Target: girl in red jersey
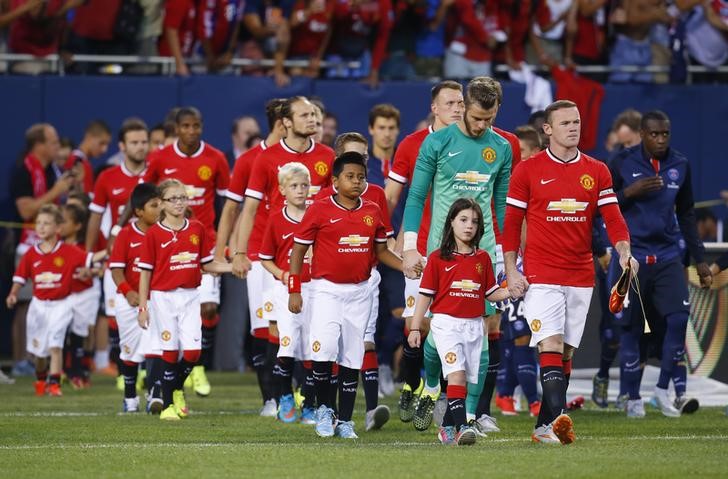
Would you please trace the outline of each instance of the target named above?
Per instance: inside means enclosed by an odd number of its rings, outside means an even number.
[[[138,322],[143,329],[151,328],[152,348],[162,350],[164,369],[162,385],[163,410],[159,417],[163,420],[177,420],[188,415],[183,389],[183,383],[199,359],[201,351],[201,336],[200,295],[197,289],[201,282],[201,270],[219,274],[231,272],[231,265],[213,262],[214,240],[200,221],[186,218],[188,197],[184,185],[178,180],[170,179],[161,183],[159,187],[162,204],[161,220],[146,231],[138,264],[140,268]]]
[[[420,326],[429,307],[433,316],[430,327],[448,382],[447,394],[448,408],[438,435],[443,444],[469,445],[475,442],[476,432],[467,425],[465,408],[466,382],[477,383],[483,337],[483,323],[482,318],[485,313],[485,301],[501,301],[510,297],[508,291],[497,284],[491,259],[488,253],[477,248],[484,231],[483,213],[476,201],[470,198],[460,198],[453,203],[447,216],[440,249],[432,252],[429,257],[423,275],[408,340],[411,347],[421,347]]]
[[[60,378],[62,366],[62,348],[66,331],[72,319],[70,302],[71,286],[74,275],[86,277],[90,274],[86,267],[90,265],[91,257],[78,248],[64,243],[58,239],[59,227],[62,221],[61,211],[54,205],[43,205],[36,216],[35,231],[40,241],[23,256],[14,274],[12,287],[5,303],[10,310],[18,302],[17,293],[29,278],[33,284],[33,296],[28,310],[26,323],[27,351],[34,356],[36,370],[35,395],[62,396],[60,385]],[[50,356],[50,368],[48,362]]]

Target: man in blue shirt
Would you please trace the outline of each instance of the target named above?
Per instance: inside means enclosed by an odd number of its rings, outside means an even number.
[[[627,405],[627,417],[645,417],[644,404],[639,393],[644,359],[640,354],[640,343],[644,330],[644,321],[648,319],[652,330],[664,331],[661,354],[661,370],[654,397],[664,415],[680,416],[680,410],[697,409],[697,402],[690,401],[690,407],[685,392],[685,341],[690,305],[686,278],[684,273],[679,243],[681,233],[690,256],[695,261],[702,287],[709,287],[712,282],[712,274],[704,258],[704,248],[697,231],[689,163],[685,156],[670,146],[670,121],[666,114],[657,110],[643,114],[640,133],[642,144],[626,149],[615,157],[610,165],[613,182],[623,215],[630,231],[633,257],[640,263],[636,284],[641,300],[632,292],[619,319],[623,328],[620,343],[620,368],[628,398]],[[674,383],[677,396],[674,403],[669,400],[667,389],[671,378]]]

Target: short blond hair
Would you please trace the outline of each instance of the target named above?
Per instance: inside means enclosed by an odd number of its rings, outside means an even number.
[[[280,168],[278,174],[278,181],[280,186],[286,186],[291,180],[295,176],[304,176],[310,184],[310,173],[307,167],[303,164],[299,162],[289,162]]]
[[[37,213],[36,218],[42,214],[46,215],[51,216],[56,224],[59,225],[63,222],[63,218],[61,210],[57,205],[53,204],[46,204],[41,206]]]

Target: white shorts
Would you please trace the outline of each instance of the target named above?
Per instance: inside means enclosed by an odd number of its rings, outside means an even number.
[[[375,338],[376,328],[379,311],[379,286],[381,282],[381,275],[375,266],[371,271],[371,275],[368,281],[369,293],[371,300],[371,307],[369,313],[369,317],[365,331],[364,342],[375,343]]]
[[[367,281],[356,284],[337,284],[324,279],[315,279],[311,281],[312,288],[310,304],[310,341],[313,361],[334,361],[345,367],[357,370],[361,368],[364,355],[364,335],[369,318],[371,298]]]
[[[539,284],[531,284],[524,297],[524,314],[532,333],[530,346],[534,347],[541,341],[551,336],[562,335],[565,343],[576,348],[580,344],[593,291],[593,287],[579,287]]]
[[[311,308],[310,297],[311,287],[310,283],[302,283],[301,292],[303,303],[302,312],[297,314],[291,313],[288,309],[289,292],[286,285],[278,282],[272,287],[273,299],[273,305],[279,333],[279,342],[278,357],[289,357],[299,360],[311,360],[311,350],[309,340],[310,313]]]
[[[275,281],[272,285],[268,280],[267,276],[271,275],[264,275],[266,286],[262,294],[263,319],[267,324],[272,321],[277,321],[277,317],[279,312],[276,307],[276,304],[274,298],[276,283],[283,284],[279,281]],[[287,302],[286,304],[286,311],[287,309]]]
[[[106,316],[112,317],[115,316],[115,304],[117,291],[117,287],[112,277],[111,270],[108,268],[104,270],[103,281],[104,311]]]
[[[197,288],[199,292],[201,304],[208,303],[220,304],[220,284],[221,280],[220,277],[210,274],[202,274],[201,285]]]
[[[459,371],[465,371],[467,382],[477,384],[480,361],[483,345],[484,327],[482,317],[470,319],[457,318],[444,314],[434,313],[430,325],[430,331],[442,364],[442,372],[445,377],[451,373]]]
[[[251,265],[251,269],[248,273],[246,280],[248,295],[248,302],[250,317],[250,331],[263,328],[268,329],[268,321],[264,316],[264,309],[265,305],[264,294],[276,280],[273,277],[262,265],[260,261],[253,261]],[[272,313],[272,301],[269,306]]]
[[[405,301],[405,308],[403,314],[402,313],[403,318],[413,317],[414,316],[416,301],[418,297],[421,279],[421,275],[418,279],[411,279],[405,276],[405,287],[404,291]],[[423,257],[425,266],[427,262],[427,257]]]
[[[87,337],[89,333],[89,328],[95,325],[99,309],[101,294],[101,285],[99,279],[94,279],[93,284],[90,288],[80,292],[71,294],[69,297],[72,309],[72,316],[71,331],[75,334],[82,337]]]
[[[50,353],[50,348],[63,348],[66,332],[72,320],[71,311],[71,303],[68,297],[60,300],[41,300],[33,297],[30,302],[26,320],[26,348],[29,353],[41,358],[48,357]]]
[[[116,319],[118,326],[120,341],[120,358],[123,360],[141,363],[147,354],[162,355],[162,349],[152,349],[151,344],[151,327],[143,330],[138,323],[138,308],[131,306],[123,295],[117,293],[116,302]]]
[[[149,305],[150,327],[152,339],[150,348],[166,350],[201,350],[201,332],[200,297],[197,289],[177,289],[173,291],[151,291]]]

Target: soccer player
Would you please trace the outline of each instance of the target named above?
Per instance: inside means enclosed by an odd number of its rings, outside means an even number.
[[[215,241],[215,194],[225,196],[230,178],[228,163],[223,153],[201,140],[203,124],[201,113],[195,107],[180,108],[176,115],[178,138],[174,143],[150,155],[148,168],[144,176],[144,182],[157,183],[166,179],[177,179],[184,184],[189,200],[188,205],[195,217],[206,229],[214,247]],[[200,361],[193,369],[190,376],[194,392],[202,397],[210,395],[211,388],[204,369],[211,364],[216,327],[219,321],[217,307],[220,301],[220,278],[205,273],[200,288],[200,295],[203,333],[202,338]]]
[[[620,365],[629,399],[627,403],[627,417],[641,417],[645,416],[644,405],[639,393],[643,366],[640,356],[640,343],[646,318],[654,328],[665,331],[662,347],[660,374],[654,396],[663,414],[676,418],[687,401],[686,390],[685,340],[690,308],[688,290],[679,247],[680,233],[684,239],[690,256],[695,260],[697,272],[702,286],[706,288],[712,284],[712,273],[704,258],[704,248],[698,234],[695,217],[690,167],[686,157],[670,146],[671,123],[667,115],[659,111],[651,111],[642,116],[640,134],[643,143],[620,152],[610,164],[615,191],[632,237],[635,257],[640,264],[638,283],[642,303],[632,296],[622,312],[620,344]],[[669,398],[667,389],[672,378],[677,396],[674,402]]]
[[[140,268],[138,322],[143,329],[151,327],[152,348],[161,349],[164,365],[162,387],[163,409],[160,415],[161,420],[178,420],[188,416],[188,411],[182,388],[185,380],[200,359],[201,351],[202,322],[200,313],[201,293],[199,289],[202,280],[201,269],[207,272],[221,274],[231,271],[231,264],[213,262],[214,240],[210,235],[210,230],[199,221],[185,217],[189,200],[188,187],[176,179],[168,179],[159,184],[159,192],[163,202],[160,220],[146,232],[138,262]]]
[[[302,307],[301,286],[301,270],[304,256],[309,247],[313,248],[310,334],[316,401],[318,405],[316,431],[319,436],[329,437],[335,434],[343,438],[356,439],[352,417],[360,368],[364,358],[364,336],[372,301],[368,281],[375,258],[395,269],[401,266],[401,260],[386,248],[387,237],[381,210],[377,205],[360,198],[366,186],[366,159],[360,154],[350,151],[337,158],[333,166],[335,194],[321,199],[310,206],[295,236],[288,284],[289,292],[289,311],[299,313]],[[330,399],[330,376],[334,360],[339,364],[339,417],[336,423]]]
[[[269,202],[265,198],[263,207],[257,208],[254,217],[254,223],[249,239],[247,250],[247,257],[252,265],[246,279],[246,283],[252,343],[252,362],[257,374],[264,406],[261,415],[272,416],[276,414],[275,401],[271,389],[269,373],[266,369],[266,351],[269,347],[269,327],[263,316],[264,303],[262,298],[264,286],[265,272],[260,264],[258,254],[265,230],[270,208]],[[234,248],[237,243],[238,234],[230,236],[243,216],[238,214],[240,204],[244,201],[254,161],[260,153],[277,144],[287,133],[282,121],[281,110],[287,99],[278,98],[270,100],[266,103],[266,115],[270,133],[261,143],[240,156],[236,161],[218,226],[215,255],[217,261],[224,261],[226,247],[228,243]],[[233,257],[233,263],[240,260]]]
[[[72,151],[66,162],[65,167],[66,170],[75,172],[78,181],[81,181],[81,189],[84,193],[91,194],[94,190],[94,177],[91,160],[104,155],[108,148],[111,138],[111,131],[107,124],[101,120],[93,120],[87,126],[85,130],[84,136],[78,148]]]
[[[546,111],[545,133],[549,136],[549,148],[517,166],[508,191],[506,220],[503,238],[503,250],[509,291],[516,299],[524,295],[524,312],[532,333],[531,346],[538,346],[543,392],[541,408],[532,437],[535,442],[568,444],[576,440],[572,421],[566,412],[566,394],[574,350],[579,346],[594,285],[594,272],[591,248],[593,218],[597,208],[604,219],[610,239],[619,255],[620,264],[624,269],[630,261],[635,271],[638,265],[631,257],[628,231],[620,212],[606,165],[578,151],[581,123],[578,109],[572,101],[562,100],[550,104]],[[516,264],[524,217],[527,222],[523,275],[518,270]]]
[[[72,320],[70,296],[73,275],[89,276],[85,268],[90,266],[91,256],[75,246],[66,244],[58,239],[59,228],[63,219],[60,211],[56,205],[44,205],[39,209],[35,223],[35,232],[40,241],[24,254],[14,274],[12,287],[6,299],[7,308],[12,309],[18,301],[18,292],[29,279],[33,282],[33,296],[28,310],[26,327],[27,351],[34,356],[36,371],[35,394],[39,396],[46,394],[53,396],[62,396],[60,381],[62,366],[62,348],[67,328]]]
[[[116,316],[119,329],[121,355],[121,373],[124,379],[124,391],[123,412],[137,412],[139,408],[139,399],[136,392],[136,386],[139,364],[144,358],[148,359],[147,377],[149,388],[147,411],[154,414],[161,413],[163,403],[161,397],[161,350],[152,352],[148,330],[141,329],[137,320],[137,309],[139,305],[139,282],[140,270],[138,264],[146,232],[158,221],[161,203],[159,190],[153,184],[143,183],[135,187],[132,192],[130,206],[133,210],[136,220],[123,228],[116,239],[109,260],[109,268],[117,288],[116,307]]]
[[[489,205],[493,202],[496,218],[502,223],[505,207],[505,200],[512,165],[512,148],[508,141],[491,128],[499,107],[501,95],[498,83],[487,77],[476,77],[468,84],[464,98],[465,108],[463,120],[427,136],[421,146],[405,209],[404,222],[404,271],[409,278],[417,278],[415,266],[423,264],[423,259],[417,250],[419,227],[427,194],[431,192],[433,198],[430,230],[428,236],[427,249],[430,253],[437,248],[442,234],[445,218],[452,202],[462,196],[474,197],[480,204]],[[476,417],[477,410],[485,379],[484,373],[482,380],[468,395],[467,406],[469,420],[476,421],[479,432],[496,431],[497,427],[492,417],[486,414]],[[496,242],[493,215],[488,214],[485,221],[484,232],[479,247],[491,255],[492,263],[496,264]],[[488,357],[489,339],[488,343],[483,343],[482,373],[488,369]],[[427,381],[427,394],[430,398],[438,396],[438,386],[431,381]],[[429,356],[434,362],[433,366],[427,367],[428,354],[425,350],[426,371],[440,369],[435,365],[439,360],[433,350]],[[495,311],[492,305],[487,305],[488,316],[493,315]],[[425,345],[425,349],[435,347],[429,339]]]
[[[117,225],[134,187],[141,182],[146,168],[146,160],[149,149],[149,137],[146,124],[138,118],[129,118],[123,122],[118,134],[118,146],[123,155],[123,161],[118,165],[107,169],[100,173],[94,185],[93,200],[89,207],[90,212],[85,241],[86,251],[93,251],[107,247],[106,239],[121,228],[100,230],[105,214],[110,216],[110,225]],[[110,346],[110,356],[120,373],[119,348],[119,335],[115,317],[115,307],[116,289],[110,271],[105,269],[103,279],[103,316],[99,318],[97,328],[105,328],[108,324]]]
[[[94,328],[99,307],[101,293],[100,282],[95,278],[78,279],[73,278],[69,300],[71,304],[72,321],[68,332],[69,340],[70,367],[67,374],[73,389],[81,389],[90,386],[90,366],[94,342]],[[61,208],[63,221],[60,225],[59,233],[60,237],[65,243],[82,248],[88,214],[87,210],[81,205],[69,202]],[[105,252],[100,253],[105,256]]]
[[[426,136],[462,119],[464,107],[461,83],[449,80],[436,84],[431,91],[431,110],[435,121],[428,127],[408,135],[400,144],[395,153],[394,161],[388,175],[385,190],[389,212],[397,207],[402,191],[411,181],[420,147]],[[406,337],[403,343],[402,374],[405,381],[399,400],[400,420],[407,422],[411,420],[415,411],[416,397],[420,395],[423,383],[420,377],[422,366],[422,348],[411,348]],[[405,319],[405,326],[409,329],[414,311],[415,301],[419,289],[420,277],[413,279],[405,276],[405,308],[402,315]],[[430,203],[429,198],[425,203],[419,232],[417,249],[421,256],[427,257],[427,242],[430,220]],[[433,398],[428,396],[429,400],[423,398],[422,407],[431,411],[437,396]],[[423,339],[429,330],[429,322],[427,317],[421,325]]]
[[[484,327],[483,322],[486,300],[501,301],[510,297],[508,291],[498,286],[494,274],[494,269],[488,254],[477,248],[484,231],[483,212],[474,198],[462,198],[455,201],[449,210],[440,248],[431,253],[424,272],[408,342],[418,348],[421,344],[420,325],[429,308],[433,316],[431,322],[431,335],[438,349],[448,383],[447,390],[448,407],[438,437],[442,444],[473,445],[478,434],[466,421],[465,401],[466,395],[466,381],[473,384],[478,382]]]
[[[305,398],[300,416],[303,423],[314,424],[314,401],[310,346],[308,341],[310,316],[308,307],[297,314],[288,311],[288,293],[287,288],[290,265],[290,256],[293,245],[293,237],[305,213],[310,183],[310,174],[304,164],[292,162],[281,167],[279,174],[279,188],[286,201],[286,205],[280,210],[271,212],[259,255],[263,267],[277,280],[272,289],[273,308],[277,335],[280,339],[280,346],[277,353],[277,362],[273,369],[274,395],[278,400],[279,408],[277,418],[286,424],[297,421],[299,416],[293,394],[292,381],[295,360],[303,361],[307,380],[302,387],[302,394]],[[302,295],[307,303],[309,299],[310,265],[310,257],[305,257],[301,276]]]

